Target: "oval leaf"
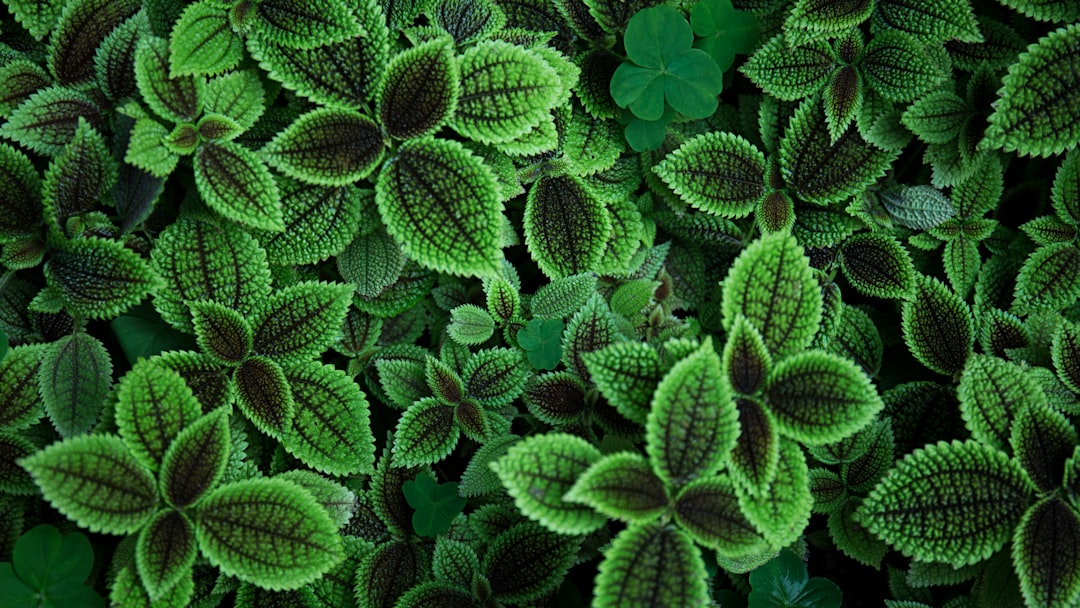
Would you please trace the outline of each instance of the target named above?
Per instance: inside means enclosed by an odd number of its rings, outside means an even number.
[[[162,495],[172,506],[182,509],[194,504],[211,490],[221,479],[229,462],[231,440],[228,414],[224,408],[220,408],[200,418],[183,430],[171,444],[163,457],[159,480]]]
[[[258,429],[271,437],[278,438],[284,433],[293,416],[295,407],[293,397],[281,366],[267,357],[254,356],[247,359],[236,368],[232,376],[237,390],[237,403],[239,408]]]
[[[419,45],[396,55],[387,64],[377,96],[380,121],[390,136],[400,139],[409,139],[435,132],[454,112],[460,91],[458,71],[451,42],[448,38],[440,38]]]
[[[765,180],[765,157],[755,146],[739,136],[730,133],[712,132],[689,140],[665,158],[654,170],[685,202],[698,209],[727,218],[745,217],[751,213],[763,192]]]
[[[658,608],[670,606],[705,606],[708,602],[705,565],[700,553],[686,533],[675,527],[656,524],[632,525],[619,533],[604,553],[596,581],[594,606],[598,608]]]
[[[900,243],[894,237],[882,233],[868,232],[857,234],[845,241],[841,249],[841,268],[854,288],[865,295],[890,299],[898,299],[908,297],[915,289],[915,268],[910,256]]]
[[[138,362],[119,382],[114,416],[119,433],[135,457],[151,470],[156,471],[168,447],[182,430],[196,420],[203,413],[200,404],[183,378],[177,371],[162,365],[157,358]]]
[[[554,279],[561,278],[594,270],[603,254],[611,223],[609,215],[602,203],[587,190],[581,183],[569,176],[541,177],[529,191],[524,218],[525,241],[530,253],[545,274]]]
[[[209,207],[226,218],[256,229],[272,231],[281,231],[285,229],[279,191],[276,182],[266,166],[255,153],[234,142],[226,141],[205,142],[196,149],[194,160],[195,180],[199,192]]]
[[[135,549],[135,564],[141,580],[149,597],[153,599],[159,599],[166,595],[185,575],[190,576],[198,551],[195,536],[195,529],[188,516],[173,510],[163,510],[142,530],[137,538]]]
[[[379,128],[372,120],[357,112],[343,109],[321,108],[302,115],[270,142],[263,151],[271,165],[293,178],[316,185],[337,186],[348,185],[366,177],[382,158],[385,146]]]
[[[89,432],[97,421],[111,385],[112,363],[108,352],[98,339],[82,332],[77,332],[63,337],[49,345],[42,354],[38,377],[41,397],[50,420],[62,437],[71,437]]]
[[[714,549],[726,558],[736,558],[760,552],[766,548],[760,535],[752,523],[742,514],[734,485],[725,477],[717,476],[695,480],[681,490],[674,503],[674,519],[697,542]]]
[[[962,371],[974,345],[974,323],[966,303],[937,279],[925,276],[917,280],[915,296],[912,300],[904,302],[902,310],[902,325],[904,340],[912,354],[927,367],[942,374],[954,375]]]
[[[254,329],[253,352],[282,361],[296,361],[310,359],[324,351],[340,332],[352,295],[351,285],[316,282],[311,281],[292,285],[267,298],[255,313],[251,323]]]
[[[610,517],[630,522],[646,523],[658,517],[668,508],[670,500],[663,482],[653,472],[648,461],[639,454],[623,452],[608,456],[590,466],[564,497],[567,501],[583,503]]]

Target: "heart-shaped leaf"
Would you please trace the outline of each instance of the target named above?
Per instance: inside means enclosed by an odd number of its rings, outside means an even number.
[[[412,519],[412,525],[415,532],[422,536],[440,536],[450,529],[451,523],[461,512],[467,501],[458,495],[456,483],[438,484],[430,474],[421,473],[413,480],[408,480],[403,483],[401,489],[409,505],[415,509]]]

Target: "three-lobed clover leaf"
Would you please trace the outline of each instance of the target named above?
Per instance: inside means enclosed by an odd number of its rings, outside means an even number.
[[[695,35],[699,37],[694,44],[695,48],[703,50],[714,60],[721,71],[726,71],[734,62],[734,54],[747,54],[756,47],[759,35],[757,18],[751,13],[734,9],[731,0],[702,0],[693,5],[690,15],[690,22]]]
[[[533,319],[523,328],[519,330],[516,337],[519,345],[526,351],[529,363],[538,370],[552,370],[557,367],[563,355],[562,338],[564,325],[561,319]]]
[[[843,595],[839,587],[831,580],[818,577],[810,578],[805,564],[792,550],[783,550],[774,558],[764,565],[752,570],[749,580],[752,589],[748,599],[750,608],[839,608]]]
[[[91,573],[94,556],[90,541],[86,536],[78,532],[61,535],[57,529],[50,525],[39,525],[22,534],[15,543],[11,562],[0,563],[0,588],[3,592],[5,604],[17,608],[62,608],[66,606],[77,606],[81,608],[104,608],[105,602],[93,589],[83,584]]]
[[[468,500],[458,496],[458,483],[446,483],[440,484],[428,473],[420,473],[412,480],[405,481],[401,488],[408,503],[415,511],[412,517],[412,525],[415,532],[422,536],[436,537],[449,530],[451,523],[463,509]]]

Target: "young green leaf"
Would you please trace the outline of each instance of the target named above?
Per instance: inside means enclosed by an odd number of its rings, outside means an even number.
[[[89,432],[97,422],[111,383],[112,363],[108,352],[99,339],[82,332],[77,332],[50,343],[42,353],[38,377],[41,397],[50,420],[62,437],[72,437]]]
[[[540,124],[556,103],[561,93],[562,84],[558,74],[541,56],[522,47],[495,40],[489,40],[478,43],[465,51],[459,61],[462,86],[458,104],[450,125],[465,137],[487,144],[507,143],[524,135]]]
[[[265,109],[265,94],[259,73],[252,69],[231,71],[208,81],[203,92],[204,112],[208,114],[218,114],[234,121],[242,132],[251,129],[262,115]]]
[[[289,176],[307,183],[330,186],[343,186],[351,184],[367,176],[382,158],[385,146],[379,128],[370,118],[351,110],[320,108],[302,115],[268,144],[263,151],[269,163]]]
[[[301,282],[283,289],[269,297],[256,309],[251,322],[253,329],[253,352],[282,361],[295,361],[306,360],[318,355],[334,340],[341,328],[352,296],[352,289],[350,285],[335,283]]]
[[[454,56],[452,41],[447,38],[439,38],[406,50],[392,58],[387,65],[376,97],[380,122],[390,136],[400,139],[410,139],[436,132],[454,113],[460,91],[458,68]]]
[[[692,206],[707,212],[729,218],[744,217],[752,212],[755,204],[763,193],[765,180],[765,158],[757,148],[740,136],[729,133],[710,132],[689,140],[665,158],[654,170],[683,200]]]
[[[244,360],[233,372],[233,379],[237,392],[237,405],[249,420],[262,432],[273,438],[280,438],[286,430],[292,419],[295,409],[295,402],[281,366],[272,359],[261,356],[253,356]]]
[[[199,192],[209,207],[229,220],[260,230],[281,231],[285,229],[278,186],[268,168],[254,152],[233,142],[225,141],[205,142],[197,148],[193,162],[195,170],[195,182]]]
[[[530,253],[545,274],[554,279],[562,278],[594,270],[604,252],[611,227],[610,215],[602,204],[582,183],[571,177],[564,176],[544,177],[537,181],[529,191],[524,218],[525,241]]]
[[[167,40],[153,36],[148,36],[141,39],[135,51],[135,74],[137,86],[143,99],[150,109],[163,118],[176,123],[192,122],[201,112],[203,105],[202,91],[205,85],[204,79],[199,76],[184,76],[170,77],[170,61],[169,44]]]
[[[738,69],[767,94],[785,101],[795,101],[811,96],[823,87],[837,66],[835,53],[829,44],[823,40],[814,40],[793,44],[783,35],[777,35],[762,46]]]
[[[295,589],[303,586],[322,575],[344,557],[341,540],[331,519],[310,493],[293,483],[279,479],[250,479],[221,486],[203,499],[199,506],[196,523],[196,537],[202,553],[225,573],[272,590]],[[260,546],[273,546],[275,551],[253,555],[250,548]]]
[[[80,118],[85,119],[93,128],[100,128],[102,124],[101,108],[86,94],[74,89],[55,86],[34,93],[14,111],[0,129],[0,134],[39,154],[52,155],[60,153],[71,140],[78,126]]]
[[[1073,119],[1072,109],[1080,92],[1076,75],[1080,69],[1080,25],[1073,25],[1057,30],[1040,39],[1018,58],[1002,81],[1004,86],[991,114],[983,145],[988,149],[1002,149],[1006,152],[1014,151],[1023,156],[1047,156],[1060,154],[1080,143],[1080,124]]]
[[[447,328],[448,335],[456,342],[463,345],[476,345],[484,343],[493,335],[495,327],[495,321],[487,311],[473,304],[463,304],[451,309],[450,323]]]
[[[410,467],[422,464],[432,464],[438,462],[451,453],[458,441],[460,432],[455,423],[453,408],[444,404],[432,397],[425,397],[411,405],[402,415],[396,428],[394,442],[394,466]]]
[[[1080,597],[1080,518],[1074,509],[1059,497],[1051,496],[1033,506],[1021,520],[1013,538],[1012,553],[1013,561],[1027,605],[1051,608],[1064,608],[1075,604]]]
[[[742,314],[759,331],[769,352],[776,360],[788,354],[804,351],[817,332],[821,317],[822,303],[821,291],[812,273],[808,260],[794,237],[781,234],[764,236],[747,247],[734,262],[724,283],[722,306],[724,328],[730,330],[738,314]]]
[[[810,492],[808,467],[801,447],[793,441],[782,439],[779,446],[779,457],[775,475],[765,490],[753,495],[737,485],[742,513],[766,539],[773,550],[794,543],[809,524],[813,497]]]
[[[501,256],[498,229],[502,209],[495,180],[489,169],[475,156],[457,142],[424,138],[406,142],[381,172],[376,185],[376,204],[389,233],[401,244],[406,254],[426,268],[458,275],[483,275],[493,273]]]
[[[156,471],[167,449],[177,435],[202,414],[202,408],[183,378],[177,371],[160,364],[158,359],[140,361],[121,379],[116,391],[117,395],[114,418],[120,435],[134,457],[150,470]]]
[[[700,348],[674,365],[657,386],[646,425],[646,449],[655,472],[670,488],[677,489],[696,478],[708,476],[720,468],[738,439],[738,413],[723,377],[720,359],[707,339]]]
[[[905,554],[920,560],[946,562],[956,566],[978,563],[990,556],[1007,542],[1023,516],[1034,488],[1018,464],[996,449],[974,441],[948,443],[940,442],[917,450],[903,459],[883,479],[858,510],[856,519],[872,532]]]
[[[349,6],[333,0],[263,0],[252,6],[246,5],[253,13],[250,17],[251,32],[258,40],[276,44],[292,49],[308,49],[344,40],[362,33],[362,28]]]
[[[578,544],[533,522],[519,523],[493,539],[484,556],[482,571],[490,584],[492,595],[503,603],[522,603],[535,600],[553,592],[560,584],[578,552]]]
[[[200,348],[207,354],[227,365],[238,363],[251,352],[253,341],[253,331],[247,320],[237,311],[212,301],[202,300],[187,303],[192,313],[193,323]]]
[[[229,425],[229,416],[225,408],[220,408],[194,421],[180,433],[169,446],[162,460],[159,483],[162,496],[173,506],[182,509],[193,505],[215,487],[222,478],[229,462],[231,440]]]
[[[434,396],[446,405],[454,406],[463,400],[465,390],[463,381],[454,369],[438,359],[429,356],[425,362],[425,375],[428,386]]]
[[[405,481],[401,489],[408,503],[415,511],[412,517],[412,527],[418,535],[434,537],[443,535],[450,529],[452,520],[460,514],[467,500],[459,496],[457,490],[458,484],[454,483],[439,484],[429,473],[420,473],[412,480]]]
[[[149,521],[157,506],[158,498],[155,481],[150,472],[133,457],[119,437],[108,435],[87,435],[55,443],[19,462],[31,475],[47,501],[60,512],[91,532],[101,532],[109,534],[129,534],[138,531]]]
[[[1036,249],[1025,261],[1017,276],[1013,311],[1021,316],[1042,310],[1056,310],[1071,305],[1080,295],[1080,249],[1072,243],[1054,243]]]
[[[597,278],[594,273],[583,273],[554,280],[550,283],[538,289],[529,303],[529,308],[534,316],[542,318],[565,317],[569,316],[581,308],[589,299],[596,290]]]
[[[462,370],[461,375],[464,380],[465,396],[478,401],[486,407],[501,407],[509,404],[521,394],[528,376],[528,370],[518,351],[514,349],[502,348],[482,350],[471,358]]]
[[[650,524],[632,524],[618,535],[604,553],[596,580],[594,604],[597,608],[659,608],[663,606],[689,606],[706,605],[708,601],[705,564],[700,553],[687,533],[672,525]]]
[[[883,233],[865,232],[856,235],[846,240],[841,248],[840,263],[845,276],[856,290],[865,295],[890,299],[905,299],[915,290],[915,269],[909,254],[895,238]]]
[[[590,465],[601,459],[600,451],[583,439],[568,434],[551,433],[528,438],[511,447],[506,454],[491,464],[519,510],[525,515],[539,522],[547,528],[563,534],[584,534],[601,528],[608,519],[586,506],[564,502],[563,497]]]
[[[712,0],[695,3],[690,13],[690,22],[696,38],[693,47],[705,51],[714,61],[722,72],[726,72],[734,62],[734,54],[748,54],[757,46],[759,35],[758,21],[753,13],[734,9],[730,0]]]
[[[956,140],[965,121],[972,112],[964,100],[953,92],[948,90],[938,90],[921,97],[904,112],[901,121],[909,129],[921,140],[927,143],[945,144]]]
[[[912,354],[925,366],[941,374],[954,375],[963,370],[974,344],[974,323],[967,304],[937,279],[923,276],[917,279],[914,299],[904,302],[902,310],[902,325],[904,340]]]
[[[639,454],[623,452],[607,456],[590,466],[563,498],[568,501],[586,504],[607,516],[630,522],[646,523],[658,517],[669,507],[670,499],[664,484],[656,475],[645,458]]]
[[[153,600],[159,600],[169,592],[185,576],[191,576],[193,566],[198,553],[194,527],[188,516],[177,511],[169,509],[160,511],[138,535],[135,550],[135,564],[142,583],[149,597]]]
[[[202,0],[188,5],[172,28],[170,39],[170,76],[175,76],[207,74],[211,75],[224,72],[236,66],[243,57],[243,39],[231,29],[227,10],[209,0]]]

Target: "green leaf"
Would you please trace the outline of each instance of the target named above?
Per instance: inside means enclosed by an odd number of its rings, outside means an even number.
[[[185,575],[190,576],[198,551],[195,536],[195,529],[188,516],[173,510],[164,510],[159,512],[139,534],[135,550],[135,565],[149,597],[158,600],[165,596]]]
[[[39,344],[35,345],[23,345],[12,348],[0,362],[0,403],[5,404],[0,410],[0,431],[15,431],[29,428],[44,416],[45,412],[39,399],[38,382],[42,354],[49,345]]]
[[[1051,346],[1051,353],[1053,365],[1057,372],[1057,377],[1073,392],[1080,393],[1080,327],[1070,322],[1064,322],[1055,334]]]
[[[502,490],[503,487],[498,476],[490,466],[495,460],[506,454],[509,448],[521,438],[515,435],[502,435],[494,438],[480,447],[473,455],[461,477],[460,490],[460,495],[467,498],[488,495]]]
[[[31,474],[47,501],[60,512],[91,532],[101,532],[109,534],[129,534],[138,531],[151,519],[157,503],[156,485],[150,472],[133,457],[120,438],[110,435],[87,435],[55,443],[18,463]]]
[[[144,101],[154,113],[174,123],[192,122],[201,112],[203,105],[202,93],[206,82],[199,76],[184,76],[170,77],[169,43],[165,39],[151,36],[141,38],[135,51],[135,73],[138,89]]]
[[[431,5],[428,9],[430,17],[437,25],[452,35],[455,43],[460,45],[479,40],[496,34],[505,27],[507,19],[505,14],[496,2],[486,1],[474,2],[467,0],[457,0]]]
[[[1080,224],[1080,152],[1069,152],[1056,172],[1051,194],[1051,198],[1054,209],[1061,220],[1072,225]]]
[[[432,397],[425,397],[411,405],[402,415],[396,428],[394,442],[394,466],[409,467],[421,464],[432,464],[438,462],[451,453],[458,441],[460,433],[455,423],[453,408]]]
[[[730,133],[710,132],[690,140],[666,157],[653,171],[686,202],[699,210],[729,218],[744,217],[752,213],[756,202],[763,194],[765,179],[765,158],[757,148],[741,137]]]
[[[94,53],[113,30],[140,10],[141,3],[134,0],[79,0],[67,3],[51,36],[48,51],[48,68],[60,85],[75,85],[86,83],[94,78]]]
[[[478,43],[465,51],[459,59],[461,83],[461,94],[451,122],[453,128],[466,137],[486,144],[507,143],[520,137],[539,125],[559,99],[562,87],[559,75],[541,56],[522,47],[495,40],[489,40]]]
[[[545,320],[539,319],[533,319],[523,328],[519,330],[516,336],[517,342],[526,352],[529,363],[538,370],[551,370],[557,367],[563,355],[562,340],[564,325],[562,321],[558,318]]]
[[[805,350],[817,332],[821,317],[822,303],[821,291],[812,273],[808,260],[794,237],[781,234],[764,235],[745,249],[734,262],[723,284],[723,300],[721,306],[724,328],[730,331],[738,314],[742,314],[760,333],[770,353],[775,359]]]
[[[790,550],[782,550],[775,558],[750,572],[750,584],[752,588],[748,598],[752,605],[767,608],[796,607],[839,608],[843,597],[840,589],[831,580],[820,578],[809,578],[806,566],[798,556]]]
[[[1080,249],[1072,243],[1054,243],[1036,249],[1025,261],[1017,276],[1013,311],[1020,315],[1025,315],[1042,310],[1057,310],[1070,305],[1080,296]]]
[[[604,553],[597,576],[593,606],[597,608],[659,608],[667,606],[691,606],[706,605],[708,601],[705,564],[700,553],[687,533],[673,526],[656,524],[634,524],[619,533]]]
[[[243,57],[243,39],[231,29],[227,10],[209,0],[201,0],[187,6],[172,28],[170,39],[170,76],[218,74],[234,68]]]
[[[885,174],[896,155],[868,144],[856,128],[851,126],[837,138],[832,137],[827,119],[820,103],[814,97],[804,101],[794,113],[780,143],[780,157],[781,171],[793,194],[805,201],[822,205],[848,200],[852,196],[859,194]]]
[[[296,412],[281,440],[283,447],[307,465],[321,472],[336,475],[370,474],[374,463],[374,440],[369,422],[369,404],[358,384],[343,372],[317,362],[294,364],[284,371],[296,408]]]
[[[1064,222],[1055,215],[1043,215],[1035,218],[1021,225],[1020,229],[1032,239],[1038,245],[1046,245],[1057,242],[1073,242],[1079,234],[1076,226]]]
[[[841,248],[840,263],[845,276],[856,290],[865,295],[888,299],[903,299],[912,294],[915,288],[915,268],[910,256],[900,243],[892,236],[878,232],[864,232],[856,235],[846,240]]]
[[[943,254],[943,260],[945,272],[954,291],[962,298],[966,298],[975,285],[982,261],[978,249],[978,243],[968,238],[961,237],[946,243]]]
[[[553,177],[544,177],[537,181],[529,191],[524,218],[525,241],[530,253],[545,274],[554,279],[562,278],[594,270],[602,257],[611,227],[610,216],[603,204],[580,182],[568,175]]]
[[[498,230],[502,209],[496,182],[490,171],[479,159],[457,142],[424,138],[406,142],[381,172],[376,187],[376,203],[388,231],[402,246],[406,254],[426,268],[458,275],[492,275],[501,256]]]
[[[962,41],[969,43],[981,42],[983,39],[968,0],[947,0],[937,3],[932,7],[918,0],[882,0],[878,4],[872,23],[872,29],[877,30],[893,29],[910,34],[926,42]]]
[[[206,85],[203,94],[205,112],[222,115],[234,121],[245,131],[253,127],[265,110],[265,95],[258,71],[250,69],[236,70],[209,80]]]
[[[877,33],[867,45],[862,63],[862,72],[869,86],[887,100],[898,102],[910,102],[927,93],[943,80],[947,75],[929,53],[924,49],[924,45],[914,37],[898,31],[883,31]]]
[[[259,230],[280,231],[285,229],[278,186],[265,164],[255,153],[233,142],[218,141],[204,143],[196,149],[194,160],[195,182],[199,192],[209,207],[228,219]]]
[[[745,491],[756,494],[764,492],[775,477],[780,455],[779,449],[780,439],[776,418],[770,409],[762,405],[758,400],[749,398],[739,398],[736,402],[739,417],[740,435],[730,457],[729,472]]]
[[[136,121],[130,136],[128,147],[124,158],[125,162],[142,170],[157,178],[166,178],[175,168],[179,159],[179,155],[164,144],[170,135],[169,131],[156,120],[145,117],[139,117]]]
[[[650,409],[653,393],[662,376],[659,356],[654,348],[644,343],[632,341],[614,343],[594,351],[583,353],[582,357],[592,381],[607,400],[612,405],[625,417],[637,423],[645,424]]]
[[[431,393],[445,405],[454,406],[461,402],[464,396],[464,384],[457,372],[447,364],[429,355],[425,362],[425,378]]]
[[[202,351],[226,365],[238,363],[251,352],[253,341],[253,331],[247,320],[237,311],[212,301],[202,300],[187,303],[191,311],[197,340]]]
[[[353,515],[372,515],[370,511],[359,513],[360,504],[356,495],[346,487],[319,474],[308,470],[300,469],[294,469],[278,475],[276,477],[288,480],[306,489],[328,513],[336,526],[340,529],[344,528],[349,522]],[[349,546],[353,542],[347,541],[346,549],[349,560],[344,563],[348,564],[355,556],[354,547]],[[362,545],[367,545],[366,540],[356,539]]]
[[[169,446],[161,462],[159,484],[162,496],[174,507],[181,509],[194,505],[221,481],[229,462],[231,441],[228,414],[226,408],[220,408],[199,418],[182,430]]]
[[[151,27],[146,11],[140,10],[108,33],[95,51],[93,59],[93,75],[98,87],[107,99],[120,100],[137,93],[137,86],[134,73],[134,53],[140,38],[151,34]]]
[[[1080,124],[1074,118],[1074,110],[1080,96],[1076,75],[1080,69],[1080,25],[1074,25],[1057,30],[1040,39],[1018,58],[1002,81],[1004,86],[990,116],[984,146],[988,149],[1000,148],[1007,152],[1015,151],[1022,156],[1037,156],[1046,157],[1059,154],[1076,146],[1080,139]]]
[[[364,297],[376,297],[389,286],[399,279],[406,260],[398,244],[382,230],[376,230],[369,234],[358,236],[336,257],[337,265],[343,279],[355,284],[356,291]]]
[[[233,372],[233,381],[237,390],[237,405],[249,420],[262,432],[273,438],[280,438],[288,428],[295,411],[295,404],[288,382],[280,365],[270,358],[259,356],[253,356],[244,360]]]
[[[909,129],[921,140],[927,143],[945,144],[955,141],[959,135],[965,120],[971,115],[971,110],[965,101],[953,92],[948,90],[938,90],[921,97],[904,112],[901,119],[905,127]]]
[[[185,351],[172,351],[161,354],[155,359],[155,363],[178,372],[206,412],[231,403],[235,396],[235,387],[225,369],[209,357],[200,353]]]
[[[27,59],[12,59],[0,68],[0,87],[5,91],[0,98],[0,114],[7,116],[17,107],[34,93],[49,86],[52,82],[51,77],[41,66]]]
[[[588,379],[588,371],[583,359],[584,354],[597,350],[621,339],[617,322],[602,296],[595,293],[570,320],[566,327],[562,342],[565,349],[562,362],[584,379]]]
[[[707,339],[700,348],[674,365],[657,386],[646,425],[646,449],[655,472],[669,486],[676,489],[697,478],[710,475],[720,468],[738,439],[738,413],[723,377],[720,358],[712,348],[711,340]]]
[[[533,522],[526,522],[515,525],[495,538],[484,555],[482,570],[490,583],[492,596],[502,602],[515,603],[532,601],[552,593],[560,584],[578,552],[578,544]]]
[[[0,143],[0,189],[6,194],[0,201],[0,239],[5,241],[16,238],[33,236],[42,222],[41,181],[29,158],[19,150],[4,143]]]
[[[471,358],[462,370],[461,375],[464,380],[465,396],[478,401],[486,407],[499,407],[508,405],[522,393],[529,372],[518,350],[505,348],[494,348],[481,351]]]
[[[1026,604],[1030,606],[1045,606],[1049,608],[1063,608],[1075,604],[1080,598],[1080,519],[1074,509],[1057,496],[1051,496],[1038,503],[1025,513],[1013,537],[1012,556]]]
[[[660,516],[669,506],[670,500],[664,482],[656,476],[647,460],[639,454],[623,452],[604,457],[592,465],[578,479],[564,497],[567,501],[587,504],[607,516],[629,522],[646,523]]]
[[[409,505],[415,509],[412,519],[413,530],[419,535],[433,537],[443,535],[450,529],[452,520],[460,514],[466,503],[466,499],[458,496],[458,484],[454,483],[439,484],[429,473],[420,473],[412,480],[405,481],[401,489]]]
[[[729,331],[723,354],[722,367],[726,372],[730,385],[737,394],[754,395],[763,384],[767,375],[772,367],[772,359],[759,333],[745,317],[738,315]]]
[[[378,91],[376,95],[380,121],[387,134],[398,139],[410,139],[436,132],[454,113],[460,92],[458,68],[454,56],[452,41],[447,38],[439,38],[406,50],[391,58],[387,65]]]
[[[783,24],[784,30],[793,40],[833,38],[862,23],[868,19],[874,10],[875,2],[868,0],[799,0]]]
[[[879,395],[864,372],[854,363],[841,357],[819,351],[809,351],[787,357],[777,363],[767,379],[765,392],[770,410],[774,413],[781,432],[805,444],[818,445],[835,442],[853,433],[868,424],[884,406]]]
[[[873,321],[865,311],[848,305],[842,305],[842,315],[835,334],[829,342],[827,350],[857,363],[867,375],[872,377],[877,375],[881,368],[883,352],[882,339]]]
[[[332,0],[313,0],[302,2],[294,0],[263,0],[250,9],[255,13],[251,17],[252,34],[261,41],[297,49],[309,49],[331,43],[339,42],[348,38],[362,34],[363,30],[349,6]]]
[[[308,281],[289,286],[266,298],[253,314],[251,324],[254,329],[253,340],[253,352],[284,362],[308,360],[323,352],[338,335],[344,321],[352,295],[351,285]]]
[[[34,600],[60,600],[54,594],[62,591],[64,587],[81,585],[90,575],[93,562],[93,550],[89,540],[84,534],[77,532],[67,533],[62,536],[54,526],[41,524],[20,535],[11,550],[12,562],[4,564],[24,583],[41,595]]]
[[[472,304],[463,304],[451,309],[450,323],[447,328],[448,335],[456,342],[463,345],[476,345],[484,343],[494,334],[495,321],[485,309]]]
[[[39,154],[52,155],[60,153],[73,137],[82,117],[93,127],[98,128],[102,123],[101,109],[88,95],[78,90],[57,86],[37,91],[11,113],[6,122],[0,129],[0,134]]]
[[[268,260],[275,264],[289,265],[312,264],[342,253],[355,237],[363,207],[362,191],[352,187],[316,187],[288,178],[282,177],[277,179],[280,188],[285,228],[284,232],[265,232],[257,235],[261,244],[266,250]]]
[[[858,510],[856,519],[872,532],[906,555],[925,561],[943,561],[957,567],[982,561],[999,549],[1009,540],[1025,511],[1034,488],[1018,464],[996,449],[974,441],[948,443],[940,442],[915,451],[904,458],[882,480]]]
[[[810,492],[808,467],[801,447],[793,441],[781,440],[779,446],[779,458],[775,475],[765,490],[754,494],[737,486],[742,513],[766,539],[773,551],[796,541],[809,524],[813,497]]]
[[[846,66],[833,73],[824,94],[824,106],[830,138],[834,142],[840,138],[849,126],[856,118],[862,106],[866,87],[862,73],[850,66]]]
[[[0,476],[0,490],[8,494],[24,496],[36,496],[40,493],[28,473],[16,465],[20,459],[31,455],[38,451],[39,447],[19,434],[0,433]]]
[[[830,535],[843,553],[862,564],[875,568],[880,568],[883,560],[888,551],[887,545],[882,541],[874,536],[853,517],[857,507],[862,503],[857,499],[847,499],[829,515],[828,526]]]
[[[356,597],[358,605],[369,606],[394,606],[399,597],[427,576],[425,563],[428,559],[427,551],[414,544],[402,540],[383,543],[365,555],[356,573]],[[394,492],[400,495],[400,489],[395,487]]]
[[[1002,4],[1024,15],[1040,21],[1045,21],[1071,23],[1080,20],[1080,8],[1070,3],[1059,0],[1001,0]]]
[[[1011,430],[1010,443],[1014,454],[1037,487],[1043,492],[1051,492],[1062,486],[1067,461],[1072,456],[1078,440],[1076,431],[1065,416],[1047,405],[1041,399],[1032,399],[1016,416]]]
[[[958,387],[961,414],[973,437],[991,446],[1004,450],[1009,446],[1010,431],[1016,419],[1029,405],[1048,406],[1045,395],[1031,376],[1027,375],[1021,367],[1014,363],[986,355],[973,355],[965,369]]]
[[[222,486],[204,498],[199,507],[196,522],[196,536],[202,553],[224,573],[272,590],[296,589],[318,578],[343,558],[342,542],[331,519],[310,493],[293,483],[279,479],[251,479]],[[251,547],[273,546],[275,551],[252,554]]]
[[[120,435],[135,458],[152,471],[156,471],[167,449],[177,435],[202,414],[202,408],[183,378],[177,371],[160,364],[158,359],[140,361],[121,379],[116,390],[117,397],[114,418]]]
[[[758,21],[752,12],[735,10],[729,0],[713,0],[694,4],[689,17],[696,38],[693,46],[704,51],[714,60],[721,71],[727,71],[734,62],[735,54],[746,54],[754,50],[757,45],[759,36]]]
[[[564,502],[563,497],[585,471],[602,457],[600,452],[584,439],[562,433],[551,433],[527,438],[513,446],[505,454],[491,465],[521,512],[550,530],[564,534],[584,534],[601,528],[608,519],[586,506]]]
[[[50,420],[62,437],[72,437],[89,432],[97,421],[111,384],[112,363],[108,352],[98,339],[81,331],[65,336],[47,346],[42,353],[38,377],[41,397]]]
[[[759,552],[765,548],[759,533],[741,512],[735,487],[727,477],[715,476],[695,480],[681,490],[674,503],[674,519],[695,541],[718,551],[721,556],[735,558]]]
[[[232,224],[224,223],[220,225],[187,219],[180,219],[164,230],[159,236],[151,256],[152,266],[165,280],[165,288],[158,290],[153,304],[165,321],[180,331],[195,333],[186,301],[203,299],[212,300],[247,315],[270,294],[270,274],[265,253],[254,238]]]
[[[374,121],[352,110],[320,108],[302,115],[268,144],[263,151],[269,163],[291,177],[315,185],[338,186],[349,185],[367,176],[382,158],[384,150],[383,137]]]
[[[553,280],[548,284],[538,289],[529,303],[529,308],[534,316],[542,318],[565,317],[569,316],[581,308],[590,298],[596,290],[597,278],[595,274],[589,273],[582,273]]]
[[[13,0],[5,3],[12,14],[16,22],[23,26],[34,38],[40,42],[54,29],[64,7],[65,3],[58,0]]]
[[[110,154],[103,137],[83,118],[79,116],[78,124],[72,139],[54,159],[46,172],[42,189],[47,217],[54,223],[64,224],[69,217],[92,210],[105,196],[115,184],[117,177],[117,164]]]
[[[883,190],[879,193],[880,201],[888,212],[892,220],[901,225],[914,230],[927,230],[939,225],[954,216],[957,212],[951,200],[938,189],[928,185],[902,186],[895,189]]]
[[[792,45],[784,35],[778,35],[768,41],[755,52],[739,70],[767,94],[785,101],[795,101],[811,96],[824,87],[837,65],[835,52],[825,40],[812,40]]]
[[[902,310],[902,325],[904,341],[913,355],[928,368],[944,375],[955,375],[962,371],[974,345],[974,323],[968,306],[962,299],[935,278],[923,276],[917,279],[914,298],[904,302]]]
[[[146,261],[120,243],[96,238],[89,238],[62,242],[53,248],[43,270],[49,285],[56,288],[69,312],[93,319],[104,319],[113,317],[135,305],[161,285],[161,280]]]

